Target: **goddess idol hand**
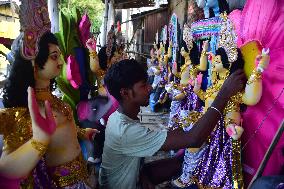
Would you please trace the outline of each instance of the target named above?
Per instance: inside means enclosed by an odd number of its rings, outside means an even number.
[[[56,129],[56,125],[49,102],[45,100],[45,117],[40,114],[39,108],[38,106],[33,88],[29,87],[28,90],[28,106],[30,113],[32,123],[33,139],[44,143],[48,143],[50,139],[50,136],[54,133]]]

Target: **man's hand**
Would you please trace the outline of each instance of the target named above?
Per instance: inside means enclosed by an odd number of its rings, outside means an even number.
[[[56,125],[49,102],[45,100],[45,118],[41,115],[39,109],[35,96],[34,90],[30,87],[28,89],[28,107],[29,109],[32,122],[33,138],[36,140],[44,142],[48,142],[50,138],[50,136],[54,133],[56,129]]]
[[[218,96],[222,97],[223,98],[228,100],[231,96],[233,96],[244,89],[247,79],[243,70],[237,70],[227,78],[224,83],[218,94]]]

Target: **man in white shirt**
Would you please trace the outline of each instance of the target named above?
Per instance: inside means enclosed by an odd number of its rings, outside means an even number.
[[[188,133],[182,130],[168,131],[152,131],[141,125],[137,116],[140,110],[140,106],[147,106],[149,102],[149,95],[152,87],[147,83],[148,74],[144,69],[137,61],[132,59],[128,60],[123,60],[113,65],[108,71],[105,77],[105,83],[111,95],[118,100],[120,105],[119,109],[110,116],[106,127],[104,148],[102,157],[102,161],[99,178],[99,182],[102,188],[115,189],[135,189],[141,187],[146,188],[150,188],[154,185],[169,179],[180,170],[182,162],[175,159],[164,160],[147,165],[147,169],[142,176],[143,179],[139,182],[142,157],[151,156],[156,152],[160,150],[172,150],[193,147],[200,147],[206,140],[220,118],[221,114],[228,100],[236,93],[244,88],[246,80],[245,74],[239,70],[233,73],[225,82],[216,98],[209,109]]]

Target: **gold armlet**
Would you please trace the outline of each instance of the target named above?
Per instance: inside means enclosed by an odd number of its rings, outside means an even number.
[[[261,79],[262,79],[262,73],[256,70],[253,70],[253,71],[248,81],[247,82],[248,86],[249,85]]]
[[[39,155],[40,157],[43,156],[47,149],[48,145],[45,144],[34,139],[31,139],[31,144],[33,148],[39,152]]]
[[[206,51],[202,51],[201,54],[201,56],[206,56],[207,54],[206,55],[207,52]]]
[[[95,51],[91,51],[93,52],[90,52],[89,56],[93,58],[96,58],[97,56],[97,52]]]
[[[78,126],[76,127],[77,131],[77,136],[82,139],[85,138],[87,130],[86,132],[86,129],[80,128]]]

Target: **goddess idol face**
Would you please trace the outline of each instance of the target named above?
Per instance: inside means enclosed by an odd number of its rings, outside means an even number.
[[[48,58],[43,68],[44,69],[37,69],[36,73],[36,78],[39,79],[44,80],[48,80],[53,79],[59,75],[61,71],[63,63],[61,55],[61,52],[58,46],[54,44],[49,43],[48,45],[49,49],[49,53]]]
[[[220,55],[216,55],[213,60],[212,63],[213,67],[213,71],[220,72],[226,71],[226,70],[223,66],[222,59],[221,61],[221,57]]]

